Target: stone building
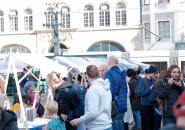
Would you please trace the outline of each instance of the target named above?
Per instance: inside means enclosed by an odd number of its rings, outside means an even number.
[[[67,52],[76,52],[111,51],[131,51],[142,50],[143,48],[141,40],[141,29],[139,28],[140,16],[140,7],[139,0],[107,0],[103,1],[95,0],[82,0],[78,1],[74,0],[64,0],[63,4],[59,4],[58,11],[63,11],[63,15],[59,15],[59,22],[64,23],[60,28],[60,39],[65,38],[65,41],[60,41],[60,47],[69,51]],[[45,0],[31,1],[33,0],[8,0],[1,2],[0,7],[0,53],[18,52],[25,53],[50,53],[55,52],[53,48],[54,44],[49,42],[53,36],[53,31],[52,27],[43,27],[43,24],[52,23],[53,17],[52,15],[44,15],[44,12],[50,12],[56,10],[53,4],[54,0],[49,1]]]

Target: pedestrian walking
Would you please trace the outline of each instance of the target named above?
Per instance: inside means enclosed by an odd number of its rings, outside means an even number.
[[[125,70],[123,71],[121,71],[118,67],[118,58],[115,56],[110,56],[107,61],[107,67],[109,71],[105,73],[104,77],[105,81],[107,78],[110,82],[110,88],[112,95],[112,99],[115,99],[116,95],[118,91],[118,89],[121,83],[121,86],[119,94],[115,100],[117,108],[118,108],[119,114],[113,117],[112,116],[113,125],[112,123],[113,129],[114,130],[124,130],[123,119],[127,110],[127,89],[126,76],[127,74]]]
[[[85,114],[79,118],[77,119],[72,120],[70,123],[74,126],[76,126],[82,123],[86,124],[88,130],[112,130],[111,110],[111,101],[112,101],[110,88],[110,84],[109,80],[105,80],[105,81],[101,78],[99,78],[98,69],[96,66],[92,65],[89,65],[86,70],[87,78],[90,83],[90,86],[85,96]]]
[[[141,98],[141,108],[142,124],[142,130],[153,130],[154,128],[155,121],[154,118],[154,109],[153,104],[152,104],[148,101],[148,97],[150,94],[152,89],[155,82],[155,80],[154,80],[158,74],[158,71],[156,67],[152,66],[149,67],[149,68],[147,77],[144,78],[140,80],[138,87],[138,91],[137,92],[138,96],[142,97]]]
[[[173,110],[172,108],[174,104],[177,100],[180,95],[183,91],[184,90],[184,86],[183,82],[180,78],[180,73],[181,75],[180,68],[176,65],[172,65],[168,68],[167,73],[163,78],[158,84],[158,91],[157,89],[158,98],[162,100],[163,110],[164,108],[163,115],[163,123],[164,125],[172,123],[176,124],[176,119],[175,119],[173,114]]]

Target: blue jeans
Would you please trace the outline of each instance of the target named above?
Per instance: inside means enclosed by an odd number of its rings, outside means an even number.
[[[155,123],[154,130],[159,130],[161,127],[161,122],[162,116],[160,115],[155,111],[154,112]]]
[[[124,130],[123,117],[124,119],[125,113],[119,113],[118,115],[112,118],[113,124],[112,123],[113,130]]]
[[[172,117],[170,118],[168,118],[164,117],[163,120],[163,124],[164,126],[168,124],[176,124],[176,119]]]
[[[135,119],[135,123],[136,125],[135,126],[140,129],[141,129],[141,118],[140,111],[134,111],[133,109],[132,113],[133,111],[133,115]]]
[[[112,130],[112,126],[106,129],[103,130]]]

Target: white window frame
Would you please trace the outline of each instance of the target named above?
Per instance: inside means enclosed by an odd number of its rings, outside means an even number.
[[[63,12],[61,15],[61,23],[64,24],[60,27],[62,28],[70,28],[70,12],[68,7],[64,7],[67,8],[68,8],[68,12]]]
[[[4,32],[4,14],[1,10],[0,12],[2,12],[2,16],[0,16],[0,32]]]
[[[151,39],[151,33],[150,32],[146,30],[145,31],[145,39]],[[149,24],[150,28],[149,29],[150,31],[151,25],[150,27],[150,22],[145,22],[144,24],[146,29],[146,24]],[[150,35],[150,37],[148,38],[146,38],[146,33],[147,31]],[[148,28],[147,27],[147,29],[148,29]]]
[[[158,0],[158,3],[170,3],[170,1],[170,0],[169,1],[169,2],[166,2],[166,0],[163,0],[163,2],[160,2],[160,0]]]
[[[91,11],[84,11],[84,16],[83,14],[84,18],[84,27],[94,27],[94,9]],[[86,5],[88,6],[93,6],[91,5]],[[85,7],[84,6],[84,8],[85,8]],[[92,8],[93,8],[94,7],[92,7]],[[86,21],[87,21],[87,22],[86,23]]]
[[[10,12],[9,20],[10,20],[10,31],[18,31],[18,14],[16,14],[17,12],[15,9],[14,12]],[[11,14],[15,14],[15,15],[11,15]],[[14,13],[14,12],[16,12]]]
[[[102,6],[104,5],[100,5],[99,15],[100,25],[101,26],[110,26],[110,16],[109,5],[106,4],[106,6],[109,8],[106,10],[101,10],[101,6]],[[108,14],[107,18],[106,19],[107,12]]]
[[[51,15],[47,14],[46,17],[46,24],[50,24],[51,25],[54,21],[54,15],[50,14]],[[53,8],[48,8],[47,11],[47,13],[52,11],[49,9],[52,9],[53,12],[55,10]],[[46,26],[46,29],[53,29],[53,27],[51,26]]]
[[[24,30],[33,30],[33,19],[32,12],[31,10],[31,14],[25,14],[24,17]],[[27,23],[26,21],[27,19]],[[30,9],[29,8],[29,10],[30,10]],[[26,11],[26,10],[25,9],[25,11]],[[30,27],[30,25],[31,25],[31,26]]]
[[[115,14],[116,22],[116,26],[126,26],[127,25],[127,12],[126,9],[116,9]],[[125,13],[126,15],[126,17],[124,17],[122,17],[122,11],[123,12],[125,12],[123,15],[124,16]],[[123,24],[124,22],[125,21],[121,20],[125,18],[126,19],[125,22],[125,24]],[[117,13],[118,11],[119,13],[120,14]],[[119,21],[116,20],[119,19]],[[124,4],[126,3],[122,3]],[[119,4],[119,3],[118,2],[118,4]],[[117,5],[116,6],[117,8]],[[127,5],[125,5],[125,6],[126,6]],[[120,24],[117,24],[118,23]]]

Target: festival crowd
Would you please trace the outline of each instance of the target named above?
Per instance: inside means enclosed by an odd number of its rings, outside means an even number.
[[[70,83],[67,78],[61,78],[61,74],[57,72],[52,72],[46,77],[47,84],[50,88],[55,90],[54,96],[54,100],[46,103],[45,108],[41,105],[38,97],[35,106],[38,118],[43,118],[44,112],[45,110],[47,117],[51,119],[46,130],[79,130],[79,126],[84,126],[89,130],[129,130],[129,125],[133,125],[132,130],[185,130],[185,104],[184,79],[180,77],[181,75],[180,68],[176,65],[171,65],[167,70],[163,70],[159,73],[158,69],[154,65],[145,70],[145,76],[141,76],[141,69],[137,68],[121,70],[118,65],[118,58],[115,56],[110,56],[107,60],[107,65],[101,65],[97,67],[95,65],[91,65],[86,68],[86,73],[81,74],[77,72],[74,73],[72,82]],[[13,105],[11,108],[8,98],[5,93],[5,87],[3,78],[0,76],[0,130],[18,130],[16,111],[21,109],[18,95],[14,95],[14,100]],[[24,107],[33,106],[35,98],[34,91],[34,84],[25,77],[20,83],[21,89],[21,94]],[[27,73],[26,69],[24,69],[20,77],[21,79]]]

